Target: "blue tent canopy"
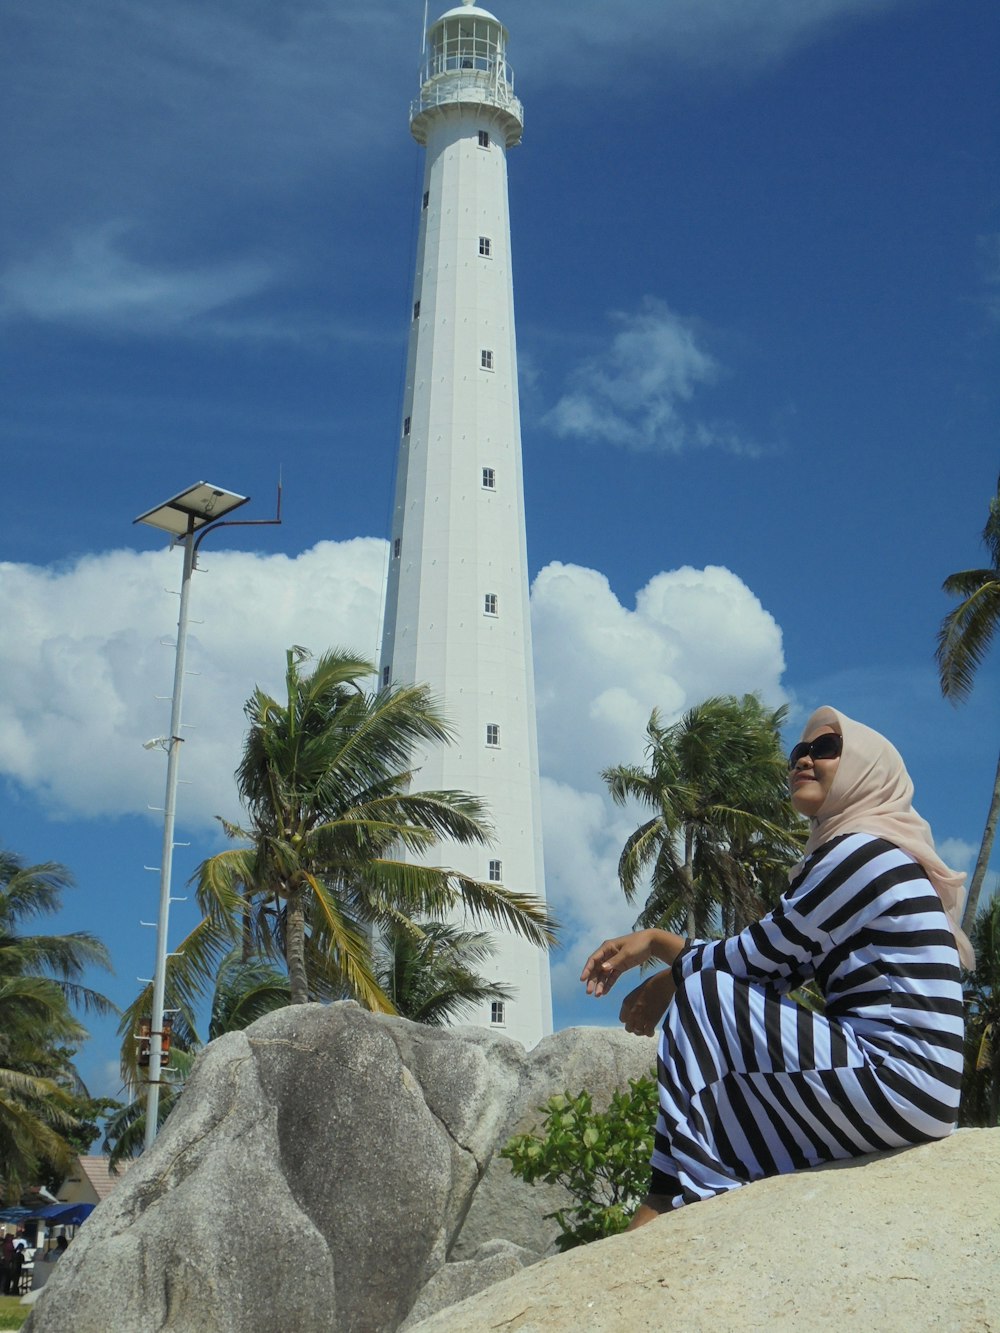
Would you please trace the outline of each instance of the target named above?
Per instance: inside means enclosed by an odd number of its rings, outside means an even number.
[[[90,1214],[96,1205],[89,1203],[78,1203],[74,1204],[56,1203],[35,1210],[29,1215],[34,1219],[43,1220],[50,1225],[80,1225]]]
[[[29,1220],[43,1220],[49,1225],[64,1225],[79,1226],[90,1214],[96,1205],[89,1203],[57,1203],[34,1208],[17,1206],[0,1210],[0,1222],[10,1222],[19,1223]]]

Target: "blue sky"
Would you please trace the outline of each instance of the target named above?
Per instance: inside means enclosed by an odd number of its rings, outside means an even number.
[[[940,845],[964,869],[977,848],[1000,739],[1000,665],[995,652],[961,710],[940,701],[932,655],[946,573],[982,563],[979,535],[997,475],[1000,224],[997,164],[999,9],[989,0],[638,0],[627,8],[585,0],[569,6],[499,3],[527,120],[509,165],[549,899],[564,923],[566,947],[553,961],[556,1024],[611,1021],[615,1014],[577,994],[579,964],[599,939],[630,924],[613,871],[629,823],[602,795],[601,767],[641,756],[643,724],[655,704],[671,717],[709,693],[758,689],[799,721],[826,702],[889,734],[903,752]],[[318,0],[127,3],[122,0],[7,0],[0,112],[8,128],[0,241],[0,326],[7,369],[1,430],[7,503],[0,558],[0,842],[31,860],[59,859],[77,876],[58,928],[94,930],[110,944],[117,974],[102,985],[121,1004],[152,969],[156,876],[163,759],[141,746],[167,726],[175,613],[181,558],[131,518],[200,478],[252,496],[247,517],[270,517],[279,466],[285,481],[284,525],[210,537],[195,587],[185,749],[175,888],[219,842],[215,814],[236,814],[231,776],[242,739],[242,703],[257,682],[276,688],[288,644],[376,651],[423,163],[406,125],[420,57],[421,0],[349,5]],[[80,1063],[94,1091],[116,1091],[113,1025],[98,1025]],[[195,922],[192,904],[176,904],[173,940]]]

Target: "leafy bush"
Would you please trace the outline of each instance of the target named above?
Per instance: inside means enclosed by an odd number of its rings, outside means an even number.
[[[512,1172],[530,1185],[539,1180],[564,1186],[574,1199],[573,1205],[545,1215],[557,1222],[561,1230],[556,1242],[561,1251],[624,1231],[635,1209],[648,1192],[655,1120],[657,1112],[657,1084],[651,1076],[630,1080],[628,1091],[616,1091],[606,1112],[594,1112],[589,1092],[557,1094],[539,1109],[544,1115],[542,1133],[515,1136],[499,1154],[511,1163]]]

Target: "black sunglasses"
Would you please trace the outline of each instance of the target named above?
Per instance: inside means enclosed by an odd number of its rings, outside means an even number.
[[[830,732],[822,735],[810,742],[803,741],[794,746],[789,755],[788,764],[789,769],[794,768],[798,761],[807,756],[814,760],[830,760],[840,756],[843,748],[843,737],[836,733]]]

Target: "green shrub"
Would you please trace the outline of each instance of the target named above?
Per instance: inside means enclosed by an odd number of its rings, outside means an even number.
[[[556,1220],[561,1230],[556,1242],[561,1251],[624,1231],[633,1212],[648,1192],[655,1120],[657,1112],[657,1082],[650,1076],[629,1081],[629,1090],[614,1093],[607,1111],[594,1112],[589,1092],[556,1094],[540,1110],[544,1115],[542,1133],[515,1136],[499,1154],[511,1163],[512,1172],[530,1185],[539,1180],[564,1186],[576,1202],[545,1216]]]

